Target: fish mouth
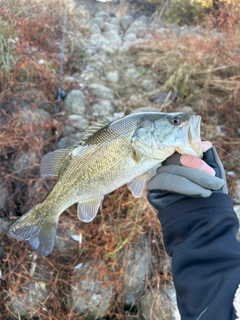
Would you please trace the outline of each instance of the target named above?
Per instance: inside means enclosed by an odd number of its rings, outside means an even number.
[[[197,116],[193,115],[195,116],[191,116],[187,134],[188,142],[185,146],[180,148],[176,148],[176,151],[180,153],[181,154],[185,154],[200,158],[203,156],[201,142],[200,134],[200,130],[201,116]]]
[[[201,140],[195,140],[194,142],[193,140],[190,146],[192,150],[192,151],[191,155],[196,156],[194,157],[202,158],[203,155],[202,151]]]
[[[190,142],[190,145],[192,148],[193,153],[196,153],[191,155],[201,158],[203,154],[202,152],[202,148],[200,134],[200,128],[202,117],[200,116],[193,116],[191,119],[191,120],[188,132],[188,138]]]
[[[179,153],[182,154],[189,155],[200,158],[202,158],[203,154],[202,151],[201,140],[194,140],[196,141],[191,141],[191,143],[184,146],[185,147],[178,148],[178,146],[175,150]]]
[[[200,136],[200,132],[201,116],[192,116],[191,119],[188,132],[188,137],[190,144],[190,149],[192,149],[192,151],[191,155],[201,158],[203,154],[202,151],[201,140]]]

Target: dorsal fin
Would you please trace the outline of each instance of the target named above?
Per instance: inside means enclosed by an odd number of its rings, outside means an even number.
[[[101,129],[113,122],[105,118],[103,121],[91,122],[90,126],[87,128],[83,137],[80,142],[81,145],[83,143],[92,136]]]

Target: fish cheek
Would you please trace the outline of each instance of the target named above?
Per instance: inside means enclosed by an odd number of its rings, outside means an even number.
[[[159,148],[163,150],[165,150],[169,148],[173,148],[182,146],[188,143],[188,129],[186,126],[182,126],[166,125],[166,127],[161,130],[157,129],[156,129],[154,133],[154,137]]]
[[[133,159],[136,160],[138,162],[141,158],[142,155],[147,155],[152,154],[153,150],[153,139],[152,132],[147,128],[138,128],[135,132],[132,138],[131,143],[132,148],[133,152],[132,151]]]

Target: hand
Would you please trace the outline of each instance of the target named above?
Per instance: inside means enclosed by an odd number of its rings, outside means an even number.
[[[168,158],[157,170],[157,174],[148,182],[147,186],[148,192],[147,196],[149,201],[155,208],[159,210],[169,205],[186,197],[208,197],[214,192],[227,193],[226,179],[224,169],[222,164],[215,149],[210,142],[202,142],[203,153],[203,159],[199,159],[191,156],[183,155],[181,156],[177,153]]]
[[[206,162],[201,159],[192,156],[186,155],[181,155],[180,158],[180,163],[184,166],[192,168],[195,168],[212,175],[215,175],[215,172],[213,168],[209,166]],[[211,142],[209,141],[203,141],[202,143],[201,141],[202,149],[203,153],[212,148],[213,147]]]

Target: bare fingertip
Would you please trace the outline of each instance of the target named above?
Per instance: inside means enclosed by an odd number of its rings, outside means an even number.
[[[205,163],[203,163],[201,167],[199,169],[204,172],[213,176],[215,176],[216,173],[214,169]]]
[[[201,144],[203,153],[204,152],[205,152],[213,147],[212,143],[209,141],[202,141]]]

